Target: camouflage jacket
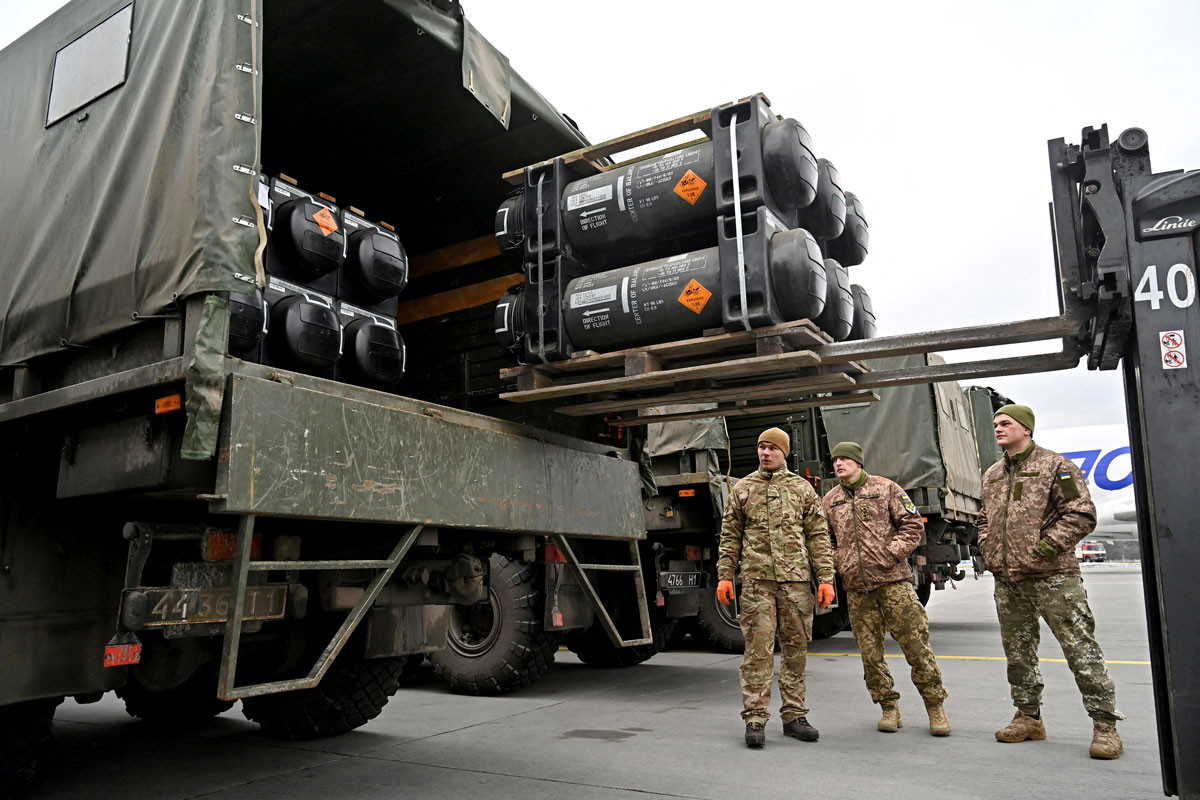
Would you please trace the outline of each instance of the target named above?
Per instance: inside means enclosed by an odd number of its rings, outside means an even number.
[[[824,510],[836,542],[835,565],[847,590],[870,591],[884,585],[913,578],[907,559],[921,541],[924,529],[921,518],[912,502],[900,486],[887,478],[868,475],[864,472],[858,486],[850,488],[840,483],[823,497]]]
[[[773,473],[760,470],[742,479],[734,486],[724,514],[717,566],[718,580],[732,580],[739,563],[742,580],[811,581],[810,559],[821,583],[831,583],[835,577],[828,527],[820,501],[814,489],[806,480],[782,467]]]
[[[1075,545],[1096,528],[1096,512],[1083,474],[1073,462],[1059,454],[1031,443],[1028,449],[1015,457],[1005,456],[985,473],[983,481],[983,510],[979,522],[979,540],[987,568],[999,579],[1013,581],[1062,573],[1078,574],[1080,570],[1074,552]],[[1059,551],[1058,557],[1046,559],[1036,548],[1043,536],[1052,541]]]

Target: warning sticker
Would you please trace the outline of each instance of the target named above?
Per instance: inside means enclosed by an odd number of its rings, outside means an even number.
[[[690,168],[679,181],[674,188],[675,193],[694,206],[708,184],[693,171]]]
[[[1185,340],[1183,330],[1160,331],[1160,346],[1164,370],[1187,368]]]
[[[338,224],[334,216],[328,208],[323,208],[312,216],[314,220],[321,229],[326,237],[338,230]]]
[[[692,279],[678,298],[680,302],[694,312],[700,314],[713,294],[694,279]]]

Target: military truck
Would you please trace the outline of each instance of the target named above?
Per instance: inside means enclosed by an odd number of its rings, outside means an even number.
[[[573,627],[599,626],[611,649],[651,642],[636,542],[645,537],[637,465],[620,442],[596,442],[596,422],[554,432],[430,401],[439,389],[421,375],[447,371],[427,337],[447,337],[446,317],[490,305],[513,283],[490,234],[493,211],[508,191],[502,171],[585,143],[578,129],[518,76],[450,1],[386,0],[329,6],[314,0],[223,0],[187,4],[76,0],[0,52],[0,102],[7,124],[0,173],[7,227],[0,241],[0,676],[0,786],[7,795],[29,782],[56,706],[67,697],[86,704],[115,689],[134,717],[175,726],[199,723],[241,700],[244,713],[274,736],[305,739],[351,730],[380,713],[408,660],[445,648],[452,609],[513,599],[511,653],[480,680],[530,681],[545,669],[558,642],[543,632],[544,614],[564,612],[542,601],[544,561],[571,575],[559,601]],[[385,290],[362,301],[350,289],[382,278]]]

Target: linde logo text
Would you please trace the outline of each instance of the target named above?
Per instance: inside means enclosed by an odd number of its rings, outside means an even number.
[[[1185,219],[1181,216],[1177,215],[1172,215],[1160,219],[1154,226],[1141,229],[1145,233],[1191,228],[1197,226],[1198,222],[1194,219]]]

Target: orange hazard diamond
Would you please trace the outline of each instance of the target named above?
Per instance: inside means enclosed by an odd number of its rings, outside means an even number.
[[[694,206],[707,185],[707,183],[695,173],[690,168],[674,187],[675,193]]]
[[[689,283],[678,298],[680,302],[694,312],[700,314],[703,309],[712,295],[712,292],[693,279]]]
[[[313,215],[313,219],[321,229],[326,237],[338,230],[338,225],[336,219],[328,208],[323,208]]]

